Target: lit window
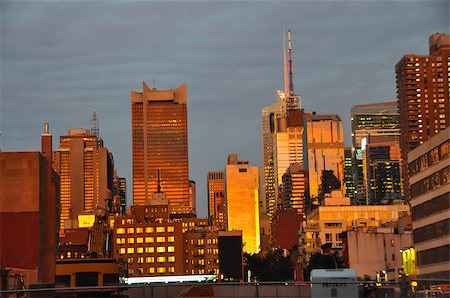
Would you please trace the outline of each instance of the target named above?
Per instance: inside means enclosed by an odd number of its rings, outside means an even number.
[[[153,233],[154,232],[154,228],[152,227],[146,227],[145,230],[146,233]]]
[[[117,228],[116,233],[119,234],[124,234],[125,233],[125,229],[123,228]]]
[[[167,232],[174,232],[174,226],[170,226],[168,227],[167,228]]]
[[[155,268],[154,267],[151,267],[147,268],[147,273],[155,273]]]
[[[174,273],[175,272],[175,268],[172,266],[170,267],[168,267],[168,272],[170,273]]]
[[[154,251],[154,247],[145,247],[145,252],[148,253],[154,253],[155,249]]]
[[[125,254],[126,250],[125,248],[120,248],[119,253],[120,254]]]
[[[174,236],[168,236],[167,239],[168,242],[174,242]]]
[[[165,242],[165,237],[157,237],[156,241],[159,243]]]
[[[173,256],[169,256],[168,258],[168,262],[175,262],[175,257]]]
[[[129,254],[134,253],[134,248],[130,247],[132,248],[127,248],[127,253]]]
[[[130,234],[134,233],[134,228],[127,228],[127,233],[131,233]]]
[[[166,262],[166,258],[164,257],[157,257],[157,262]]]
[[[154,241],[154,237],[145,237],[145,243],[153,243]]]
[[[133,244],[134,242],[134,238],[128,238],[127,241],[129,244]]]
[[[157,252],[160,253],[164,253],[166,251],[165,247],[161,246],[159,247],[157,247]]]
[[[139,227],[137,228],[136,229],[136,233],[143,233],[143,228]]]
[[[174,252],[175,250],[174,246],[168,246],[168,252]]]
[[[165,232],[165,227],[157,227],[156,230],[156,232]]]
[[[165,267],[158,267],[157,270],[158,273],[165,273],[166,269]]]
[[[147,257],[145,258],[146,262],[147,263],[154,263],[154,257]]]
[[[136,239],[136,243],[143,243],[143,237],[139,237],[137,238]]]
[[[143,253],[144,249],[143,247],[138,247],[137,249],[137,253]]]
[[[128,257],[127,263],[130,264],[134,263],[134,258],[130,257],[129,259]]]

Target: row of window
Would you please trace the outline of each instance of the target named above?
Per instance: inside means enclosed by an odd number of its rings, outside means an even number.
[[[167,242],[171,243],[175,242],[175,237],[173,236],[168,236],[167,238],[164,236],[161,236],[157,237],[140,237],[132,238],[134,237],[126,238],[117,238],[116,240],[116,244],[124,244],[126,243],[130,244],[139,243],[139,244],[144,243],[154,243],[156,239],[157,244],[158,243],[163,243],[167,241]]]
[[[171,266],[171,267],[148,267],[147,268],[141,267],[137,268],[136,271],[133,269],[128,269],[128,272],[130,275],[146,273],[166,273],[166,272],[170,273],[174,273],[175,271],[175,267]]]
[[[154,253],[155,251],[155,247],[139,247],[135,248],[133,247],[129,247],[127,248],[119,248],[119,254],[127,254],[142,253]],[[171,253],[175,252],[175,247],[173,246],[168,246],[167,248],[164,246],[159,246],[157,247],[156,248],[156,252],[159,253],[163,253],[167,252]]]
[[[143,227],[132,228],[134,227],[126,228],[117,228],[116,230],[116,234],[126,234],[124,233],[132,234],[136,232],[137,233],[143,233],[145,230],[145,233],[153,233],[156,231],[157,233],[168,232],[174,232],[174,226],[168,226],[167,228],[165,227],[149,227],[141,228]]]
[[[447,213],[450,208],[450,193],[448,192],[441,195],[423,203],[416,206],[412,208],[412,218],[414,222],[420,219],[434,214],[438,212],[447,211]]]
[[[140,264],[147,263],[155,263],[155,259],[157,263],[165,263],[166,261],[171,263],[175,262],[175,256],[168,256],[167,258],[164,256],[160,256],[158,257],[140,257],[136,258],[136,263]],[[127,263],[130,264],[134,264],[135,261],[133,257],[129,257],[127,260]]]
[[[417,243],[442,237],[450,235],[449,234],[450,225],[450,221],[449,219],[445,219],[445,220],[434,223],[430,225],[425,226],[421,228],[413,230],[413,234],[414,242]]]
[[[450,167],[446,167],[415,183],[411,187],[411,194],[413,198],[417,197],[423,194],[441,187],[442,186],[450,183]]]
[[[450,145],[450,141],[448,140],[416,159],[409,164],[409,170],[410,176],[414,176],[414,175],[424,171],[431,166],[436,164],[441,161],[449,157]]]

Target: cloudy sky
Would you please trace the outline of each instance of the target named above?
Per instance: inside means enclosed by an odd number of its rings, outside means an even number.
[[[107,147],[113,152],[118,174],[127,178],[130,191],[132,184],[131,161],[131,127],[130,90],[141,90],[142,80],[151,85],[154,78],[158,89],[175,88],[186,81],[188,88],[188,110],[190,177],[197,182],[197,196],[199,215],[206,216],[206,176],[208,171],[224,169],[228,153],[235,152],[257,166],[261,164],[261,108],[275,102],[275,89],[283,89],[282,30],[290,26],[292,30],[294,63],[294,84],[296,93],[302,96],[305,110],[321,113],[337,113],[344,121],[347,145],[349,145],[349,109],[356,104],[395,100],[395,64],[405,53],[428,54],[428,37],[435,32],[449,33],[449,1],[210,1],[114,1],[1,1],[0,5],[1,49],[0,79],[1,97],[1,150],[39,150],[43,122],[49,122],[54,138],[54,148],[59,147],[59,136],[66,134],[68,129],[80,127],[89,128],[93,108],[97,111],[101,134]],[[131,203],[131,190],[128,199]]]

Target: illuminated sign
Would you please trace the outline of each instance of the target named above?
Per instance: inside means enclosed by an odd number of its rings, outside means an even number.
[[[79,214],[78,217],[78,224],[79,228],[89,228],[93,226],[95,221],[95,215],[93,214]]]

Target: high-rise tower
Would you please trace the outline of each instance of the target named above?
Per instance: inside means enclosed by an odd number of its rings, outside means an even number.
[[[163,90],[151,89],[143,82],[143,92],[131,91],[132,122],[132,133],[133,139],[132,143],[133,175],[133,205],[144,205],[151,197],[152,193],[157,191],[157,174],[159,169],[161,177],[161,189],[165,192],[169,202],[170,208],[179,213],[181,209],[185,208],[186,213],[190,213],[189,194],[188,151],[187,104],[186,83],[175,90]]]
[[[400,144],[403,164],[402,171],[402,181],[405,187],[405,197],[410,198],[408,185],[407,160],[407,153],[412,150],[449,126],[450,117],[449,102],[450,87],[449,82],[450,60],[450,35],[435,33],[429,37],[429,47],[430,51],[429,55],[413,55],[409,54],[402,57],[396,65],[396,72],[397,94],[401,131]]]

